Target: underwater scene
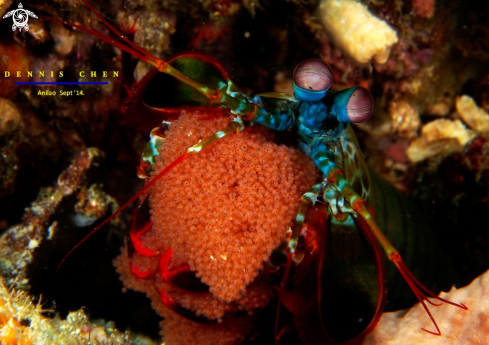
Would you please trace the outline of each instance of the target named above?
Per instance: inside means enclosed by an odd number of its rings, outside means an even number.
[[[277,345],[489,344],[489,190],[489,2],[446,0],[63,0],[0,0],[0,345],[74,344]]]

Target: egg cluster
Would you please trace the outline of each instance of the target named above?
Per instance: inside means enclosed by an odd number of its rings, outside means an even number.
[[[207,147],[198,154],[191,156],[153,186],[149,198],[153,228],[140,238],[144,246],[161,253],[170,248],[174,251],[169,269],[186,263],[209,288],[211,294],[190,293],[164,283],[158,273],[143,280],[130,275],[128,268],[129,260],[126,254],[116,260],[116,265],[126,286],[147,293],[150,297],[159,298],[154,292],[162,288],[184,307],[210,319],[217,319],[220,323],[214,327],[207,326],[205,335],[213,329],[222,329],[221,325],[230,323],[237,318],[223,316],[239,310],[249,311],[265,306],[273,295],[273,289],[256,279],[260,273],[264,262],[285,237],[287,231],[293,224],[301,196],[315,183],[319,174],[312,161],[303,153],[293,148],[275,143],[274,132],[260,126],[252,126],[239,133],[230,134]],[[196,143],[224,128],[230,121],[229,117],[203,120],[196,114],[183,113],[165,134],[166,140],[161,148],[154,167],[153,177]],[[198,330],[204,326],[184,319],[177,315],[171,316],[159,303],[157,310],[165,317],[163,333],[167,342],[173,344],[193,343],[188,323]],[[247,322],[239,321],[238,325],[226,327],[227,336],[216,333],[215,337],[231,339],[222,344],[234,344],[241,340],[251,316],[243,315]],[[159,256],[152,258],[142,258],[136,252],[131,262],[141,268],[157,267]],[[174,320],[185,320],[185,331],[180,328]],[[234,335],[228,334],[231,329],[241,330]],[[213,340],[198,342],[216,344],[215,339]]]
[[[221,301],[211,294],[190,292],[172,286],[163,282],[157,270],[158,262],[156,257],[148,259],[136,254],[130,260],[126,252],[117,258],[114,263],[125,287],[145,294],[151,299],[153,309],[165,319],[161,322],[161,333],[164,337],[165,343],[171,345],[197,344],[212,345],[228,345],[239,344],[252,329],[254,319],[253,310],[265,307],[274,295],[273,287],[265,284],[258,279],[247,287],[246,292],[241,298],[231,303]],[[216,322],[209,324],[202,324],[188,320],[165,307],[161,300],[159,290],[165,289],[166,294],[186,309],[192,310],[198,316],[203,316]],[[129,267],[130,262],[138,267],[144,267],[143,271],[151,267],[150,261],[153,261],[154,274],[145,279],[140,279],[133,275]],[[240,316],[235,316],[236,312],[240,312]]]
[[[175,314],[167,315],[163,323],[166,330],[169,330],[164,333],[165,344],[192,345],[200,344],[217,345],[222,345],[239,344],[245,340],[245,335],[253,328],[253,320],[247,316],[232,317],[226,320],[221,323],[208,325],[200,324],[187,320]]]
[[[244,292],[247,285],[252,282],[271,253],[279,244],[292,224],[299,205],[299,199],[315,182],[314,164],[304,154],[292,148],[271,143],[273,133],[259,125],[237,134],[228,135],[178,166],[154,186],[150,195],[151,217],[154,224],[151,241],[165,248],[171,247],[210,288],[210,292],[222,301],[231,302],[239,298]],[[172,162],[194,144],[226,126],[230,118],[223,118],[212,121],[196,121],[192,114],[182,116],[171,128],[155,165],[155,174]]]

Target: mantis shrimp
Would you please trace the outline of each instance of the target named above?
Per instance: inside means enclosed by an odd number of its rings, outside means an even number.
[[[139,83],[126,106],[130,108],[157,72],[167,75],[171,86],[167,90],[179,99],[177,108],[164,110],[167,119],[175,119],[183,109],[205,108],[216,114],[227,113],[233,117],[224,128],[189,147],[185,153],[156,173],[150,174],[163,141],[161,130],[167,123],[152,131],[151,138],[143,154],[139,175],[147,179],[146,185],[110,217],[105,220],[81,241],[65,258],[84,241],[134,201],[139,200],[128,246],[129,258],[135,251],[146,258],[161,254],[143,246],[141,236],[153,226],[153,222],[142,217],[146,196],[159,180],[188,158],[199,154],[223,139],[252,126],[263,126],[274,131],[289,131],[294,138],[296,146],[309,156],[323,176],[301,197],[294,224],[275,252],[282,260],[270,259],[267,265],[270,270],[282,269],[283,275],[277,287],[280,302],[293,314],[294,324],[301,341],[306,344],[359,344],[376,325],[386,302],[386,271],[380,246],[402,276],[423,306],[437,331],[423,330],[434,335],[442,335],[425,302],[435,306],[445,303],[464,309],[468,307],[438,297],[422,284],[408,268],[397,249],[391,242],[398,242],[391,228],[409,222],[412,228],[418,227],[411,218],[410,206],[388,187],[366,167],[354,133],[350,124],[367,121],[373,111],[373,98],[367,89],[357,86],[334,93],[329,90],[332,83],[332,71],[328,65],[317,59],[305,60],[296,67],[293,78],[294,94],[271,92],[252,96],[240,93],[217,62],[202,54],[192,53],[179,55],[168,61],[156,57],[134,44],[112,26],[89,4],[83,0],[96,16],[126,44],[121,43],[92,28],[88,29],[79,25],[67,23],[112,45],[153,66],[154,70]],[[200,293],[209,293],[209,289],[186,264],[177,269],[168,269],[173,250],[169,248],[161,256],[160,272],[165,282],[182,289]],[[360,315],[340,316],[335,320],[336,310],[326,312],[328,298],[344,289],[360,291],[352,296],[364,310]],[[173,299],[162,289],[160,298],[168,309],[194,322],[210,323],[204,316],[196,315]],[[361,325],[348,335],[334,331],[336,323],[354,317],[361,319]],[[346,237],[353,249],[347,254],[331,247],[341,237]],[[131,265],[132,274],[143,280],[152,273]],[[276,328],[276,340],[280,341],[281,336]],[[387,206],[398,209],[397,213],[389,210]],[[321,198],[325,205],[318,205]],[[339,263],[338,257],[346,259]]]

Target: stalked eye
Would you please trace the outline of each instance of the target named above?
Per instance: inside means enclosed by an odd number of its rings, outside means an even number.
[[[294,82],[293,86],[294,88],[294,94],[296,98],[302,101],[306,101],[313,102],[318,101],[323,98],[330,87],[332,83],[332,72],[330,66],[318,59],[309,59],[300,63],[295,69],[293,78]]]
[[[334,107],[337,117],[340,122],[347,123],[347,122],[360,123],[365,121],[369,118],[373,111],[373,99],[370,93],[366,88],[359,86],[355,86],[336,93],[334,100]]]

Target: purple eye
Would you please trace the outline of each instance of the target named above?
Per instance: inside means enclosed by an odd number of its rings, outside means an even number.
[[[356,90],[354,91],[349,100],[347,106],[347,112],[349,120],[354,123],[360,123],[366,121],[371,115],[373,111],[373,99],[369,91],[361,86],[357,86]]]
[[[302,89],[313,91],[326,91],[331,86],[332,82],[332,72],[330,66],[322,61],[317,59],[309,59],[300,63],[296,68],[294,72],[294,82],[296,86]]]
[[[370,93],[366,88],[359,86],[355,86],[335,93],[334,104],[335,111],[339,121],[345,123],[349,122],[356,123],[360,123],[365,121],[369,118],[373,111],[373,99]]]

